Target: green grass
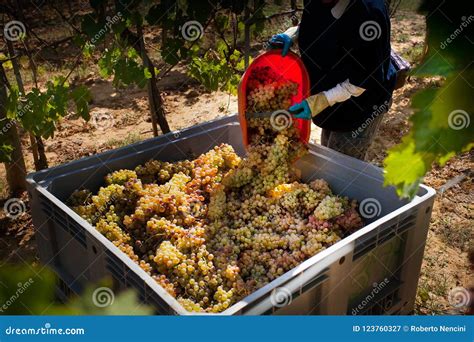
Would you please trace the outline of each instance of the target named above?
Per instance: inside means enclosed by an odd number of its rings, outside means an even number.
[[[419,62],[420,61],[423,54],[424,48],[424,44],[417,44],[412,48],[408,49],[408,50],[401,53],[401,55],[411,63],[414,64]]]
[[[462,251],[468,251],[470,242],[473,240],[473,236],[472,229],[466,226],[453,224],[449,218],[442,218],[444,228],[440,232],[440,236],[447,245],[460,249]]]
[[[396,38],[397,41],[400,42],[406,42],[410,39],[410,35],[409,35],[406,33],[400,33]]]
[[[108,148],[108,149],[121,147],[129,145],[140,141],[143,140],[139,133],[134,132],[130,132],[125,138],[121,139],[113,138],[109,140],[104,143],[104,147]]]
[[[445,314],[446,309],[445,304],[438,298],[446,298],[450,285],[446,274],[440,271],[440,267],[443,267],[434,256],[429,255],[425,255],[424,265],[421,271],[421,275],[419,280],[416,297],[415,314],[425,314],[428,312],[431,314]]]
[[[438,302],[434,299],[432,297],[433,290],[437,290],[434,286],[430,285],[426,282],[420,280],[418,286],[416,298],[415,313],[423,315],[427,312],[431,314],[444,314],[444,307]]]

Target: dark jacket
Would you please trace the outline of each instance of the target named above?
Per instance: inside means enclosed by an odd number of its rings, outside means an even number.
[[[309,73],[312,88],[310,93],[314,94],[330,89],[347,79],[353,84],[367,90],[358,97],[352,97],[347,101],[333,105],[316,116],[313,120],[317,126],[334,131],[350,131],[357,128],[373,113],[375,106],[380,106],[391,99],[395,81],[395,71],[390,62],[390,21],[387,9],[383,0],[351,0],[344,13],[338,20],[331,14],[331,8],[323,5],[317,0],[305,0],[305,7],[300,25],[298,38],[301,55],[304,63]]]

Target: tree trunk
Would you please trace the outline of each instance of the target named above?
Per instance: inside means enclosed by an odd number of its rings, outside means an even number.
[[[33,157],[35,168],[36,171],[38,171],[40,166],[39,162],[38,147],[37,141],[34,135],[33,134],[29,134],[28,133],[31,146]]]
[[[39,165],[39,170],[45,169],[48,168],[48,164],[47,157],[46,158],[44,143],[41,137],[36,136],[36,142],[39,159],[38,163]]]
[[[22,152],[21,144],[15,122],[14,122],[6,118],[6,108],[4,105],[0,105],[0,121],[5,123],[4,127],[9,127],[5,134],[8,142],[12,145],[13,149],[11,156],[11,161],[5,164],[6,172],[6,176],[10,192],[15,193],[21,192],[26,190],[26,168]],[[5,104],[7,100],[7,89],[5,81],[6,77],[3,67],[0,64],[0,104]]]
[[[37,172],[48,167],[47,160],[44,150],[44,145],[41,137],[36,136],[28,132],[31,145],[35,168]],[[13,69],[18,87],[18,89],[23,96],[25,95],[25,91],[20,70],[18,63],[17,58],[13,58],[12,63]],[[9,54],[12,58],[16,53],[14,47],[11,41],[7,39],[6,41]],[[33,76],[36,84],[36,72],[34,69]],[[35,66],[30,59],[30,65],[33,69]],[[40,152],[39,146],[41,145],[43,148]],[[24,47],[28,50],[27,46]]]
[[[145,67],[150,71],[151,77],[147,82],[147,87],[149,100],[149,104],[151,113],[152,124],[154,136],[158,136],[157,122],[162,132],[165,133],[171,132],[169,126],[165,116],[162,99],[158,88],[157,83],[156,75],[154,66],[146,51],[144,41],[142,30],[141,26],[137,26],[137,33],[139,37],[139,42],[140,50],[143,62]]]

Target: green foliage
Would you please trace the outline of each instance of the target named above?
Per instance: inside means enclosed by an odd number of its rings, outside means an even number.
[[[54,302],[54,276],[50,271],[33,265],[25,266],[6,264],[0,268],[0,277],[2,286],[0,286],[0,314],[4,315],[33,314],[42,314],[44,310]]]
[[[0,54],[0,62],[5,70],[9,70],[13,68],[12,63],[5,54],[1,53]],[[6,61],[7,60],[9,61]]]
[[[390,150],[385,162],[385,185],[395,185],[400,196],[413,197],[424,176],[431,168],[434,162],[442,165],[454,155],[470,150],[474,145],[474,98],[472,94],[472,82],[474,82],[474,67],[472,63],[472,57],[474,53],[474,47],[468,38],[474,36],[474,18],[471,14],[468,18],[467,2],[454,6],[450,5],[441,0],[431,1],[425,0],[421,7],[422,13],[426,14],[427,32],[427,49],[422,62],[412,73],[416,76],[441,76],[445,78],[440,88],[431,88],[420,91],[414,96],[412,103],[415,112],[411,119],[412,127],[408,135],[403,138],[401,143]]]
[[[7,162],[11,161],[11,155],[13,148],[9,139],[8,131],[12,129],[14,125],[18,125],[33,135],[45,138],[53,137],[57,122],[69,113],[68,107],[70,103],[74,103],[76,110],[75,117],[80,117],[87,121],[90,119],[89,107],[88,104],[92,98],[88,88],[84,86],[79,86],[75,88],[71,88],[64,77],[56,77],[46,83],[44,91],[35,87],[25,94],[21,94],[16,86],[12,86],[7,95],[6,107],[6,118],[1,122],[0,131],[0,162]]]
[[[75,103],[76,108],[78,117],[82,117],[84,120],[89,121],[90,117],[89,107],[89,103],[92,99],[91,93],[87,87],[83,85],[80,85],[72,90],[69,94],[70,99]]]
[[[180,61],[186,58],[188,55],[189,50],[185,46],[185,42],[183,39],[175,38],[170,38],[166,40],[166,45],[162,47],[161,52],[161,56],[166,63],[171,64],[176,64]]]
[[[0,162],[10,162],[11,160],[11,154],[13,151],[13,146],[7,142],[1,140],[4,140],[4,136],[0,137]]]
[[[86,288],[81,296],[75,296],[68,302],[64,304],[57,301],[55,295],[56,277],[49,269],[34,265],[23,266],[7,264],[0,267],[0,277],[1,281],[0,292],[0,315],[115,315],[149,315],[154,312],[151,308],[139,302],[136,293],[132,290],[125,291],[116,295],[109,289],[114,298],[110,305],[98,306],[94,304],[94,291],[100,287],[111,288],[111,283],[107,281],[97,285]]]
[[[100,70],[103,77],[114,76],[114,86],[120,86],[134,84],[141,86],[145,85],[148,71],[138,59],[129,55],[130,48],[122,41],[123,37],[120,35],[125,27],[134,32],[135,25],[145,23],[158,26],[167,34],[159,51],[162,58],[167,64],[173,65],[186,60],[189,74],[210,90],[225,90],[235,93],[238,81],[244,70],[240,47],[243,41],[244,17],[244,8],[250,6],[251,33],[256,34],[263,29],[263,21],[254,19],[264,17],[265,0],[223,0],[195,1],[183,0],[177,1],[163,0],[158,3],[138,0],[115,1],[110,16],[114,13],[120,14],[120,20],[115,22],[107,28],[101,10],[107,2],[103,0],[91,0],[91,5],[95,10],[94,14],[83,18],[83,30],[89,41],[97,37],[106,44],[111,39],[105,39],[106,35],[113,36],[112,44],[104,49],[99,61]],[[213,42],[211,47],[206,45],[210,41],[198,38],[207,35],[205,31],[208,25],[217,29],[218,39],[213,32]],[[84,56],[91,56],[96,43],[88,44],[82,41]]]
[[[105,31],[105,22],[96,22],[91,16],[87,15],[82,18],[81,27],[82,32],[86,34],[89,39],[93,40],[93,45],[95,45],[99,43],[104,39],[105,35],[100,33]]]
[[[115,297],[112,304],[101,307],[94,304],[94,291],[103,286],[110,288],[110,282],[105,282],[107,283],[95,286],[88,286],[82,295],[73,299],[64,306],[73,312],[70,313],[77,315],[153,315],[153,309],[145,304],[139,302],[137,293],[131,289],[123,291],[116,296]]]
[[[62,118],[68,114],[68,105],[70,100],[76,105],[76,116],[81,117],[86,120],[90,119],[88,103],[91,99],[90,91],[82,85],[72,90],[64,78],[60,77],[47,82],[45,91],[34,87],[30,92],[23,94],[19,94],[18,90],[13,88],[9,94],[7,105],[7,117],[19,123],[24,129],[33,134],[45,138],[53,137],[57,122]]]
[[[139,57],[135,49],[130,47],[129,48],[121,47],[118,45],[110,49],[106,49],[104,53],[99,60],[98,65],[100,70],[101,76],[106,77],[113,76],[113,84],[117,87],[128,86],[133,84],[143,88],[146,84],[146,80],[151,77],[149,70],[140,64]]]
[[[134,132],[132,132],[123,138],[112,138],[106,141],[104,144],[105,147],[110,149],[112,148],[116,148],[125,146],[130,145],[143,140],[142,136],[138,133]]]
[[[235,94],[240,80],[240,75],[244,70],[244,62],[240,52],[236,50],[230,56],[228,61],[225,57],[225,54],[223,50],[219,52],[212,50],[205,53],[203,57],[197,57],[193,58],[191,63],[188,67],[189,74],[196,79],[208,89],[214,91],[218,90],[227,91]]]

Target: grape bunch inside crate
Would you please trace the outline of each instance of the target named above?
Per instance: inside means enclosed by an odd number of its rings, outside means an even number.
[[[348,157],[319,145],[310,145],[310,153],[298,161],[296,166],[301,172],[302,180],[306,182],[319,178],[326,179],[335,193],[355,199],[360,203],[360,210],[365,210],[366,226],[304,262],[233,305],[220,314],[226,315],[257,314],[409,314],[413,309],[418,280],[435,193],[431,188],[421,185],[417,195],[412,201],[400,200],[393,189],[384,187],[382,170],[367,163]],[[177,134],[172,133],[28,175],[28,183],[39,254],[42,262],[51,266],[60,278],[59,292],[65,297],[71,292],[80,293],[87,285],[108,277],[114,280],[115,290],[134,288],[139,293],[141,300],[155,307],[157,314],[185,315],[189,313],[153,279],[106,238],[64,203],[79,186],[96,191],[103,183],[104,176],[112,171],[126,168],[130,169],[151,159],[174,161],[193,158],[222,143],[230,144],[240,156],[245,153],[237,116],[230,116],[182,130]]]

